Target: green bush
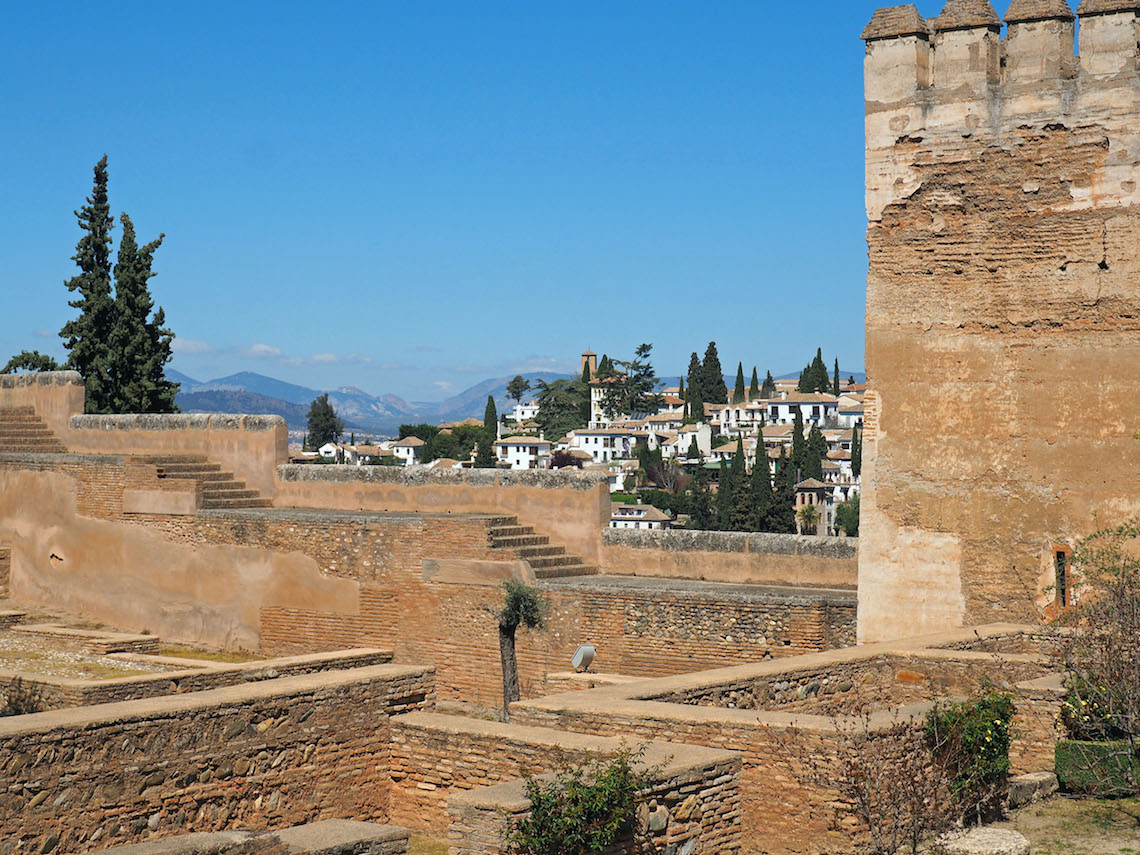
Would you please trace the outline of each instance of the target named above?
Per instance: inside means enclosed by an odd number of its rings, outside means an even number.
[[[952,793],[967,816],[972,814],[980,821],[1000,810],[1000,804],[1005,794],[1010,767],[1009,754],[1014,706],[1012,697],[989,687],[967,701],[945,705],[937,705],[929,712],[926,728],[928,741],[934,751],[947,758],[953,772]]]
[[[1125,740],[1096,742],[1073,740],[1061,740],[1055,748],[1055,767],[1060,785],[1065,791],[1101,797],[1123,797],[1136,795],[1138,791],[1136,783],[1140,778],[1140,759],[1132,753],[1132,746]]]
[[[509,851],[518,855],[587,855],[600,852],[632,836],[636,809],[636,793],[648,783],[648,776],[634,768],[642,752],[623,751],[611,760],[595,760],[559,773],[552,781],[526,780],[526,794],[532,805],[530,815],[510,824],[506,837]]]
[[[1114,723],[1108,705],[1119,709],[1127,700],[1116,695],[1123,695],[1123,691],[1106,688],[1101,689],[1074,675],[1070,689],[1065,697],[1061,712],[1063,724],[1070,739],[1080,742],[1110,742],[1124,738],[1127,734]]]

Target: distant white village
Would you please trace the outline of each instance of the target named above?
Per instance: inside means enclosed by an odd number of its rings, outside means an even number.
[[[537,421],[541,407],[537,399],[520,400],[495,423],[494,455],[495,468],[514,470],[573,468],[606,473],[614,499],[635,497],[643,486],[642,453],[657,453],[683,473],[705,469],[715,493],[721,468],[729,466],[742,448],[748,472],[754,471],[759,454],[773,477],[791,456],[797,419],[802,425],[802,440],[816,427],[827,445],[820,478],[795,479],[794,507],[799,520],[804,506],[815,506],[817,513],[805,516],[817,534],[844,534],[836,519],[836,509],[859,494],[857,436],[863,426],[865,383],[837,381],[839,394],[797,391],[797,379],[774,380],[765,398],[746,388],[742,400],[730,403],[703,403],[703,418],[695,420],[688,416],[682,387],[672,386],[658,391],[659,406],[651,413],[608,413],[607,387],[613,378],[598,379],[597,355],[590,351],[581,354],[583,375],[589,377],[590,413],[588,425],[557,437],[546,437]],[[446,457],[424,462],[425,440],[414,435],[368,444],[330,442],[313,451],[296,451],[294,460],[363,465],[421,466],[427,469],[459,469],[476,467],[475,451],[465,461]],[[614,501],[611,528],[658,530],[685,524],[689,521],[640,501]],[[472,418],[439,426],[440,433],[483,427],[482,421]]]

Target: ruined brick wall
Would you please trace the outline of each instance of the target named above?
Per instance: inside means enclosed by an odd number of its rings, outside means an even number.
[[[222,830],[233,825],[253,829],[288,826],[323,818],[344,817],[385,821],[388,809],[389,715],[432,703],[431,669],[378,666],[358,671],[313,675],[188,695],[23,716],[0,721],[0,840],[14,852],[84,852],[179,833]]]
[[[866,31],[866,189],[870,262],[867,304],[866,361],[871,389],[865,437],[859,577],[860,640],[873,641],[1004,619],[1032,620],[1051,597],[1053,547],[1140,512],[1140,372],[1140,205],[1140,87],[1137,12],[1129,4],[1087,0],[1081,6],[1079,58],[1073,56],[1073,17],[1015,3],[1004,40],[1000,21],[985,2],[949,5],[943,17],[924,22],[911,6],[879,11]]]

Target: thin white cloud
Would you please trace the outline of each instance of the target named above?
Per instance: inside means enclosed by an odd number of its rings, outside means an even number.
[[[248,358],[261,359],[278,358],[282,356],[282,352],[279,348],[263,343],[255,343],[242,353]]]
[[[446,381],[436,381],[431,384],[438,388],[442,391],[447,391],[452,388],[452,384]]]
[[[48,330],[42,329],[37,329],[34,333],[35,336],[39,338],[53,338],[57,334]]]
[[[332,353],[319,353],[312,355],[309,359],[309,363],[317,365],[356,364],[368,364],[372,362],[371,358],[358,353],[351,353],[344,355],[340,355]]]
[[[206,342],[189,338],[175,337],[171,344],[173,352],[179,354],[206,354],[214,352],[214,348]]]

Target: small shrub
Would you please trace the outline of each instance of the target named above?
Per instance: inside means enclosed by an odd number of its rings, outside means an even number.
[[[0,717],[14,716],[41,712],[46,708],[43,700],[42,689],[37,685],[26,686],[20,678],[15,678],[6,693],[4,706],[0,708]]]
[[[1137,790],[1134,782],[1140,777],[1140,763],[1134,755],[1132,745],[1127,740],[1107,741],[1090,741],[1064,740],[1057,743],[1055,751],[1055,766],[1060,786],[1069,792],[1100,797],[1117,798],[1136,795]]]
[[[508,850],[515,855],[585,855],[602,852],[607,848],[628,838],[634,831],[637,792],[648,784],[650,774],[634,768],[644,751],[621,751],[614,759],[591,761],[558,773],[552,781],[529,779],[526,783],[526,793],[533,806],[529,815],[511,824],[506,835]]]
[[[964,702],[935,706],[928,715],[926,728],[928,741],[937,751],[951,757],[953,777],[951,791],[966,818],[972,814],[977,822],[1000,813],[1010,768],[1009,753],[1014,706],[1012,697],[987,687],[976,696]]]

